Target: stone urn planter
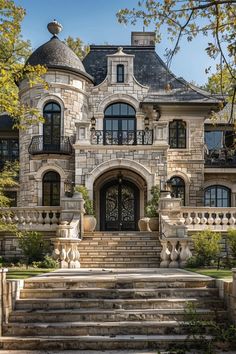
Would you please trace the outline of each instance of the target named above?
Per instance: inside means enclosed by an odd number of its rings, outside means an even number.
[[[138,226],[140,231],[149,231],[149,232],[151,231],[149,226],[149,222],[150,218],[146,217],[141,218],[138,222]]]
[[[83,219],[84,227],[84,232],[93,232],[95,230],[97,221],[95,217],[92,215],[84,215]]]
[[[150,230],[153,231],[159,231],[159,217],[157,216],[155,217],[150,217],[149,224]]]

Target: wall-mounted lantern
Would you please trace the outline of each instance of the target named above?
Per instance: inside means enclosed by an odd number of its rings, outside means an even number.
[[[91,119],[91,129],[94,130],[95,130],[96,124],[96,118],[93,116]]]

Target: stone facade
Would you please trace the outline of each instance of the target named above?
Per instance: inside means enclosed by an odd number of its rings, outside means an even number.
[[[178,78],[171,74],[156,53],[153,43],[154,35],[150,32],[146,37],[136,31],[132,36],[132,45],[123,48],[116,46],[91,46],[91,50],[82,63],[69,48],[55,36],[48,42],[35,51],[28,61],[30,65],[45,64],[48,68],[45,79],[48,83],[48,89],[44,89],[40,86],[29,87],[26,81],[20,83],[20,97],[23,102],[37,108],[45,115],[44,109],[47,103],[56,103],[60,108],[60,127],[59,138],[65,137],[69,139],[71,151],[61,151],[61,146],[53,151],[44,148],[45,133],[44,128],[46,124],[50,125],[50,135],[54,137],[55,129],[49,118],[43,123],[31,126],[20,132],[20,193],[18,199],[18,206],[40,206],[45,203],[43,195],[47,192],[52,200],[56,181],[44,185],[44,177],[49,172],[53,172],[59,176],[59,203],[67,192],[68,185],[85,185],[88,189],[90,197],[94,200],[95,213],[98,219],[97,228],[101,228],[103,207],[108,208],[107,204],[101,206],[102,192],[105,185],[110,186],[121,175],[128,185],[138,190],[138,197],[136,218],[144,216],[146,203],[151,197],[151,188],[155,185],[162,187],[169,180],[176,178],[183,182],[185,206],[204,206],[204,189],[212,185],[224,185],[230,190],[231,206],[236,206],[235,169],[212,168],[205,168],[204,124],[211,110],[218,110],[218,99]],[[184,132],[177,127],[173,137],[176,141],[184,134],[184,146],[177,147],[171,143],[170,128],[173,122],[181,123],[185,127]],[[134,112],[132,116],[117,115],[110,116],[106,114],[118,105]],[[34,152],[34,139],[38,136],[43,139]],[[111,137],[106,140],[106,133]]]

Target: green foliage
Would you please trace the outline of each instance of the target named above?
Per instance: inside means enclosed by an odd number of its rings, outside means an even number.
[[[45,255],[48,251],[48,247],[47,243],[43,240],[42,234],[39,233],[34,231],[27,231],[23,232],[18,232],[17,235],[19,246],[21,249],[28,265],[32,264],[34,262],[39,262],[43,261]]]
[[[196,259],[197,265],[195,263],[195,266],[206,266],[211,265],[213,261],[214,262],[216,261],[220,254],[220,246],[221,234],[210,230],[204,230],[193,235],[192,238],[194,245],[194,251]]]
[[[127,8],[122,9],[117,13],[118,21],[125,24],[130,23],[134,25],[139,21],[143,22],[144,26],[150,26],[154,27],[156,34],[156,41],[160,42],[163,36],[167,35],[167,39],[174,43],[173,49],[167,50],[167,63],[169,67],[173,57],[181,48],[181,40],[185,39],[190,42],[197,37],[205,36],[208,40],[205,52],[220,66],[221,70],[226,66],[231,78],[231,83],[235,85],[235,62],[236,58],[235,45],[235,26],[236,10],[235,1],[231,0],[219,1],[184,0],[186,1],[172,0],[163,0],[137,1],[137,6],[131,9]]]
[[[46,255],[45,254],[44,259],[41,263],[41,268],[47,268],[45,269],[52,268],[50,269],[58,268],[59,266],[58,262],[51,257],[52,256]]]
[[[85,45],[81,39],[79,37],[75,38],[69,36],[64,40],[65,44],[67,44],[69,48],[73,50],[73,51],[81,60],[89,53],[90,49],[89,45]]]
[[[151,198],[147,203],[146,207],[145,208],[145,216],[150,217],[154,217],[158,216],[158,214],[157,210],[159,202],[160,194],[160,190],[158,186],[156,185],[151,188]]]
[[[227,233],[227,241],[229,245],[231,253],[232,253],[233,258],[235,258],[236,260],[236,229],[229,229]]]
[[[13,0],[0,0],[0,114],[6,112],[14,119],[15,125],[23,129],[26,125],[43,119],[38,110],[19,101],[19,91],[18,84],[22,79],[27,79],[30,86],[37,84],[41,84],[46,88],[47,86],[42,77],[46,72],[46,68],[39,65],[36,66],[24,65],[24,61],[30,52],[31,51],[29,42],[21,40],[21,23],[25,14],[24,8],[15,5]]]
[[[82,194],[82,196],[85,202],[84,206],[85,210],[85,214],[88,215],[94,215],[93,201],[89,198],[89,195],[88,190],[85,186],[81,185],[79,185],[75,187],[75,191],[76,191]]]
[[[190,301],[185,309],[185,315],[184,321],[179,324],[185,329],[188,334],[188,339],[193,339],[196,343],[196,347],[203,349],[202,354],[213,354],[218,353],[217,349],[221,349],[223,345],[224,349],[234,349],[236,344],[236,328],[233,324],[226,320],[222,322],[222,321],[216,309],[215,314],[215,320],[203,320],[199,319],[195,305],[192,303]],[[211,339],[206,335],[210,333]]]

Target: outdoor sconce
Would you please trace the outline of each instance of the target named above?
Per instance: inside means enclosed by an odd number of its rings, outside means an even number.
[[[91,129],[95,130],[96,122],[96,118],[93,116],[91,119]]]
[[[149,125],[149,118],[146,116],[144,120],[145,129],[148,129]]]
[[[166,191],[172,192],[171,191],[172,187],[172,183],[170,179],[166,181],[165,186]]]
[[[156,111],[156,120],[158,121],[160,119],[161,115],[160,111],[158,108]]]
[[[64,188],[65,196],[71,198],[73,196],[74,192],[74,182],[70,181],[71,180],[66,180],[64,183]]]

